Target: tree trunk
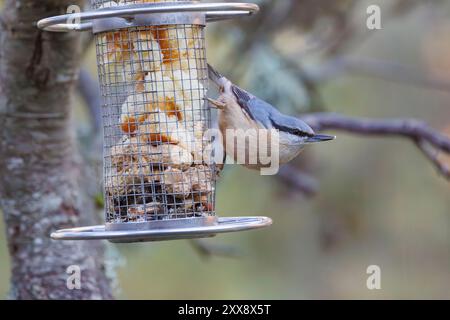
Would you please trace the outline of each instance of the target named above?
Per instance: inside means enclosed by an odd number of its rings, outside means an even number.
[[[101,242],[64,242],[51,240],[48,234],[57,229],[90,224],[95,221],[92,201],[84,191],[83,164],[77,151],[71,118],[71,99],[79,73],[80,55],[80,36],[76,33],[58,33],[42,32],[36,28],[36,21],[44,17],[64,13],[68,5],[78,3],[81,7],[81,1],[67,0],[7,0],[0,18],[0,202],[6,224],[8,245],[12,262],[11,299],[103,299],[112,297],[109,282],[104,272],[103,250]],[[81,289],[69,290],[66,285],[67,276],[66,269],[73,264],[81,268]]]

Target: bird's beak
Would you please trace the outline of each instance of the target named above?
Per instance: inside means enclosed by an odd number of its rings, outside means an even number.
[[[315,143],[328,141],[335,140],[336,138],[336,136],[326,135],[320,134],[318,134],[314,136],[309,138],[304,142],[309,143]]]

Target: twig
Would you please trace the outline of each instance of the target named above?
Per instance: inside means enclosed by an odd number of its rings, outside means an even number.
[[[441,162],[439,159],[439,152],[435,149],[431,147],[426,143],[422,140],[416,142],[417,147],[421,150],[426,157],[434,164],[438,172],[439,173],[445,177],[446,179],[450,180],[450,169],[446,164]]]
[[[292,165],[288,164],[281,167],[277,177],[291,189],[293,189],[302,193],[307,197],[311,197],[318,193],[319,189],[319,185],[317,180],[313,177],[301,171]]]
[[[101,128],[102,123],[101,108],[101,98],[98,81],[95,80],[86,69],[82,68],[80,72],[78,84],[78,89],[83,99],[87,105],[93,124],[95,132],[98,132]]]
[[[350,73],[358,73],[364,75],[375,77],[385,80],[433,89],[445,91],[450,91],[450,82],[444,78],[440,78],[429,76],[424,72],[400,63],[370,58],[354,58],[347,58],[342,61],[344,66],[348,71]]]
[[[317,83],[322,83],[333,79],[344,74],[356,74],[409,85],[444,91],[450,91],[450,82],[444,78],[440,78],[426,75],[422,72],[406,65],[396,62],[372,58],[350,57],[343,57],[341,56],[330,59],[325,63],[305,69],[304,71],[310,81]]]
[[[197,252],[201,256],[205,258],[210,258],[213,256],[219,256],[233,258],[241,257],[241,253],[234,247],[221,244],[213,244],[209,243],[205,240],[199,239],[195,239],[189,241],[192,246]]]
[[[411,139],[436,167],[440,174],[442,174],[445,178],[450,179],[449,169],[444,164],[439,161],[438,156],[439,151],[450,154],[450,137],[447,136],[435,130],[423,122],[415,119],[373,119],[349,117],[333,113],[317,113],[313,114],[307,114],[300,117],[317,131],[326,130],[338,130],[362,135],[395,136],[403,137]]]

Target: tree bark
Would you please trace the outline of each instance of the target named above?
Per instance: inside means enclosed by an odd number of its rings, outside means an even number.
[[[12,262],[11,299],[103,299],[112,298],[109,282],[104,271],[103,250],[101,242],[69,242],[53,241],[48,237],[53,230],[93,223],[95,219],[93,203],[85,193],[83,185],[87,180],[84,176],[83,164],[77,150],[71,118],[71,99],[78,78],[80,61],[80,36],[76,33],[58,33],[42,32],[36,28],[36,21],[44,17],[64,13],[68,5],[78,3],[81,7],[81,1],[67,0],[6,0],[0,21],[0,203],[5,220],[9,251]],[[77,265],[81,270],[81,290],[69,290],[66,285],[67,267]]]

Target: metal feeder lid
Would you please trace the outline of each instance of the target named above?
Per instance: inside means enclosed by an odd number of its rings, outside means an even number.
[[[60,32],[93,30],[95,22],[101,20],[121,18],[125,21],[125,25],[133,25],[133,20],[138,16],[150,14],[202,13],[206,22],[211,22],[229,19],[251,15],[259,11],[258,5],[250,3],[209,3],[187,2],[163,2],[159,3],[130,4],[117,6],[85,12],[68,14],[50,17],[38,21],[37,27],[46,31]],[[79,23],[68,23],[68,21],[79,21]]]

